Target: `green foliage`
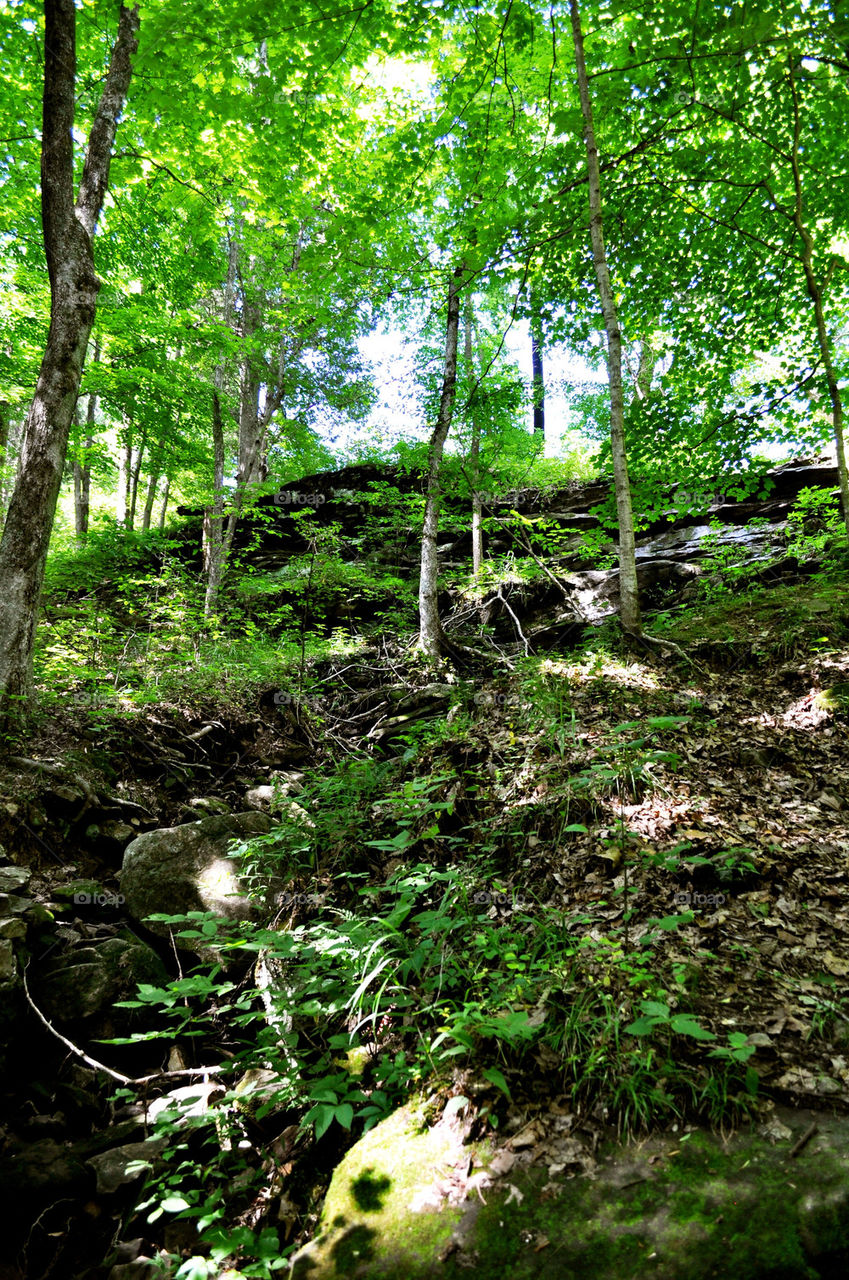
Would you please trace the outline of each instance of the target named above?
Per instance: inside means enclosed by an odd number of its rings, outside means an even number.
[[[826,572],[845,567],[846,558],[844,541],[842,536],[843,524],[838,497],[823,489],[806,488],[801,490],[788,516],[787,539],[787,552],[801,561],[814,559],[823,561],[823,566]]]

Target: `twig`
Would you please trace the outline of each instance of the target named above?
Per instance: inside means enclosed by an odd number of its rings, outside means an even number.
[[[788,1159],[793,1159],[797,1157],[813,1136],[819,1132],[817,1122],[812,1122],[799,1138],[791,1149],[788,1154]]]
[[[71,1052],[96,1070],[101,1071],[123,1084],[130,1084],[135,1083],[132,1079],[115,1071],[91,1057],[63,1035],[51,1024],[32,999],[27,983],[26,968],[22,974],[23,990],[27,1001],[44,1027]]]
[[[643,632],[639,634],[623,630],[623,634],[632,641],[644,644],[650,647],[653,645],[660,648],[664,648],[676,653],[686,662],[702,674],[706,674],[706,670],[688,654],[686,650],[672,641],[651,636]]]
[[[501,585],[499,586],[498,593],[496,598],[501,601],[510,615],[513,619],[520,638],[525,646],[525,656],[528,656],[530,652],[530,646],[528,641],[522,630],[520,622],[517,616],[502,593]]]
[[[49,1021],[34,1002],[29,990],[26,977],[27,966],[22,974],[22,981],[25,998],[43,1026],[73,1054],[85,1062],[94,1069],[102,1072],[124,1085],[144,1085],[154,1081],[176,1077],[219,1074],[224,1070],[223,1066],[207,1066],[160,1072],[138,1078],[132,1078],[115,1071],[92,1057],[59,1032]]]

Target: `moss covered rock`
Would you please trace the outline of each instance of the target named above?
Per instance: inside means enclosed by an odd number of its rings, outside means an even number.
[[[849,1272],[849,1118],[788,1111],[767,1133],[741,1132],[726,1142],[706,1132],[654,1137],[634,1146],[613,1145],[601,1155],[591,1176],[553,1176],[543,1167],[515,1167],[504,1177],[487,1177],[488,1150],[464,1145],[458,1131],[443,1123],[428,1129],[410,1108],[404,1108],[364,1137],[337,1167],[326,1199],[318,1236],[297,1258],[293,1275],[318,1280],[424,1280],[431,1277],[458,1280],[471,1274],[480,1280],[689,1280],[822,1280]],[[793,1144],[815,1117],[819,1130],[793,1158]],[[451,1196],[452,1181],[466,1193]]]

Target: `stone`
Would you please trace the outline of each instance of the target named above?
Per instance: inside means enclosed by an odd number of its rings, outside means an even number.
[[[2,938],[0,941],[0,983],[8,982],[14,979],[17,973],[17,969],[12,939],[7,938]]]
[[[61,1024],[67,1024],[90,1018],[104,1011],[111,1011],[114,1001],[135,998],[138,983],[162,985],[168,982],[167,969],[152,948],[143,942],[122,937],[115,937],[83,946],[73,946],[59,956],[51,956],[45,966],[37,971],[33,979],[34,995],[42,1011],[51,1020]]]
[[[104,1152],[91,1158],[86,1162],[89,1168],[93,1170],[96,1180],[96,1193],[103,1195],[112,1195],[121,1187],[136,1181],[139,1177],[153,1169],[156,1158],[167,1146],[167,1140],[162,1138],[127,1144]]]
[[[113,1266],[108,1274],[107,1280],[159,1280],[168,1275],[163,1269],[161,1261],[145,1256],[140,1256],[134,1260]]]
[[[84,1200],[93,1182],[93,1175],[76,1156],[70,1148],[50,1137],[5,1151],[0,1159],[0,1191],[5,1213],[13,1214],[23,1210],[31,1212],[34,1204],[41,1204],[47,1199],[53,1201],[64,1196]]]
[[[248,805],[253,809],[259,810],[271,808],[275,798],[275,791],[273,786],[269,785],[261,785],[251,789],[246,793],[245,800]]]
[[[588,1144],[568,1137],[566,1158],[551,1162],[552,1135],[543,1143],[544,1165],[533,1165],[534,1152],[521,1150],[517,1135],[494,1154],[484,1143],[464,1144],[462,1134],[443,1119],[428,1129],[421,1114],[409,1105],[381,1122],[354,1145],[334,1171],[321,1216],[318,1235],[292,1259],[292,1280],[404,1280],[456,1280],[472,1274],[480,1280],[598,1280],[704,1280],[725,1275],[760,1280],[808,1280],[815,1276],[845,1276],[849,1245],[849,1171],[845,1157],[849,1136],[849,1117],[782,1109],[779,1142],[745,1129],[725,1139],[701,1130],[655,1135],[635,1145],[608,1143],[591,1158]],[[818,1123],[814,1136],[790,1159],[795,1141],[809,1130],[812,1118]]]
[[[0,866],[0,893],[11,894],[23,889],[27,886],[32,875],[32,871],[28,868],[11,865]]]
[[[196,797],[189,800],[188,807],[194,810],[198,810],[211,815],[222,815],[231,813],[229,805],[224,801],[216,797]]]
[[[267,833],[271,828],[271,820],[264,814],[252,811],[234,815],[209,817],[197,822],[156,830],[137,836],[125,850],[120,882],[128,912],[141,922],[154,913],[180,914],[192,911],[212,912],[227,919],[244,920],[252,917],[252,906],[237,873],[237,863],[227,855],[232,842]],[[169,926],[154,922],[147,927],[166,938],[169,934]],[[187,941],[176,939],[178,946]]]

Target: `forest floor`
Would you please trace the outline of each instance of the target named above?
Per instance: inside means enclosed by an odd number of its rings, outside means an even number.
[[[470,1024],[469,1054],[449,1057],[423,1084],[445,1103],[461,1094],[475,1099],[468,1125],[496,1122],[545,1151],[553,1121],[571,1107],[596,1134],[699,1119],[732,1125],[775,1104],[848,1108],[849,1078],[849,596],[846,581],[831,579],[719,594],[650,621],[649,633],[678,646],[625,654],[608,628],[581,649],[532,661],[503,655],[466,672],[430,671],[410,652],[388,643],[318,665],[300,698],[266,688],[247,706],[170,702],[118,717],[72,706],[43,719],[0,771],[1,837],[15,860],[35,865],[33,895],[55,911],[57,885],[89,874],[117,894],[120,853],[109,844],[111,821],[148,829],[200,816],[192,802],[218,800],[238,812],[248,790],[288,771],[321,831],[322,846],[290,873],[289,888],[306,902],[289,924],[356,910],[364,893],[377,911],[404,873],[422,865],[465,873],[463,905],[448,909],[514,962],[513,1010],[521,1010],[525,1029],[514,1038]],[[352,1137],[336,1124],[320,1142],[292,1140],[292,1110],[252,1130],[258,1166],[288,1133],[287,1168],[293,1180],[286,1243],[308,1240],[331,1169]],[[348,754],[386,766],[381,781],[335,825],[318,817],[334,796],[322,788]],[[375,1027],[370,1052],[402,1053],[414,1030],[387,1017]],[[211,1037],[194,1042],[202,1061],[215,1061],[217,1046]],[[410,978],[407,995],[424,1006],[430,993]],[[655,1069],[645,1078],[647,1043],[659,1045]],[[434,1035],[441,1024],[435,1011],[415,1035]],[[261,1198],[239,1220],[262,1223]],[[64,905],[63,924],[80,929],[73,905]]]

